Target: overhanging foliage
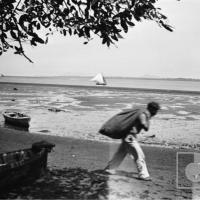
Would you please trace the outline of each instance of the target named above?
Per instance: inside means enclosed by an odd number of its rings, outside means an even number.
[[[86,39],[85,45],[94,35],[98,35],[101,39],[103,44],[110,45],[122,38],[121,32],[127,33],[130,27],[135,26],[135,23],[143,19],[148,20],[152,20],[158,23],[158,25],[172,32],[171,26],[167,24],[167,17],[160,12],[160,8],[155,7],[156,0],[0,0],[0,55],[10,49],[14,49],[14,53],[25,56],[30,62],[32,62],[25,54],[23,46],[23,42],[28,42],[30,45],[35,46],[40,43],[45,45],[48,41],[48,37],[56,31],[59,32],[65,36],[70,35],[75,35]],[[46,34],[43,36],[44,30]]]

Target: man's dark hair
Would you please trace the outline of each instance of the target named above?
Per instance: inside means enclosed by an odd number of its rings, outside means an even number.
[[[152,110],[158,110],[156,111],[160,110],[160,106],[159,103],[155,102],[151,101],[153,102],[149,102],[147,105],[147,108],[150,110],[154,109]]]

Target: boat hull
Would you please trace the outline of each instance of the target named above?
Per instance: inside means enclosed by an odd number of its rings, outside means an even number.
[[[29,126],[30,118],[29,116],[23,117],[12,117],[10,113],[6,112],[3,113],[3,114],[5,121],[5,123],[17,126],[24,127],[28,128]]]
[[[48,154],[50,151],[50,149],[45,147],[40,149],[40,150],[36,152],[31,148],[0,154],[0,191],[4,191],[9,189],[34,180],[38,178],[45,170],[47,166],[47,160]]]
[[[96,83],[96,85],[100,86],[104,86],[108,84],[104,83]]]

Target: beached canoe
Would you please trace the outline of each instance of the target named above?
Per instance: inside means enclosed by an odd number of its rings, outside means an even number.
[[[32,181],[39,177],[45,170],[47,166],[47,162],[48,154],[52,149],[55,145],[47,142],[46,141],[43,141],[32,144],[32,147],[28,149],[24,149],[0,154],[0,193],[11,188],[14,188],[19,185],[25,183]]]
[[[31,119],[29,116],[22,113],[16,112],[10,112],[6,111],[2,113],[4,114],[3,115],[6,123],[18,126],[25,127],[29,127],[29,123]]]

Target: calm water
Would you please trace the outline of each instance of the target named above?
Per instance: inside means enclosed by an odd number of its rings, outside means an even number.
[[[157,138],[145,140],[146,143],[155,144],[159,144],[167,146],[181,146],[196,145],[200,143],[200,136],[199,132],[200,128],[200,92],[197,86],[200,82],[194,81],[172,81],[133,79],[108,79],[109,87],[90,87],[95,84],[90,82],[88,77],[78,78],[80,77],[66,77],[38,78],[16,77],[1,77],[1,82],[34,83],[41,83],[39,84],[26,84],[0,83],[0,110],[15,110],[26,113],[31,116],[31,121],[29,131],[42,134],[63,136],[95,140],[108,141],[108,139],[97,133],[101,125],[108,119],[122,109],[134,106],[144,107],[146,103],[153,100],[160,102],[162,109],[160,113],[152,120],[150,131],[145,135],[150,135],[155,134]],[[1,114],[0,119],[0,126],[6,126],[3,118]],[[48,109],[57,108],[62,110],[59,112],[53,112]],[[134,88],[145,88],[140,90],[130,89],[134,84]],[[40,85],[43,84],[54,84],[54,86],[50,85]],[[182,92],[186,90],[191,92]],[[75,87],[68,85],[76,85]],[[141,136],[140,140],[144,140]],[[149,89],[147,92],[145,89]],[[170,92],[167,90],[173,90]],[[174,90],[180,90],[180,92]]]
[[[112,87],[133,88],[139,88],[152,89],[171,90],[190,91],[196,91],[200,92],[200,81],[196,81],[176,80],[146,79],[132,78],[111,78],[107,77],[108,86],[105,87]],[[73,85],[92,86],[96,85],[92,82],[89,80],[93,77],[12,77],[7,76],[5,77],[0,77],[0,82],[6,82],[27,83],[35,83],[46,84]]]

